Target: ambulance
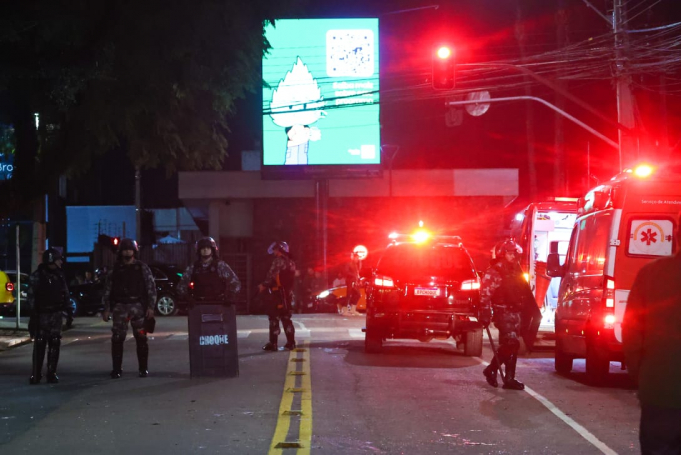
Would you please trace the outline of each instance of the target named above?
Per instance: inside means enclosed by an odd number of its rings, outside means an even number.
[[[558,253],[549,253],[547,260],[547,272],[549,276],[562,278],[558,293],[555,320],[556,343],[555,354],[555,371],[567,375],[572,369],[574,358],[585,358],[587,380],[594,385],[602,384],[607,378],[611,361],[620,362],[625,369],[622,347],[622,321],[630,289],[639,270],[646,264],[658,258],[672,255],[676,249],[674,233],[681,208],[681,175],[643,165],[631,170],[626,170],[609,181],[590,190],[579,202],[579,212],[571,234],[565,259],[562,263]]]
[[[516,214],[511,224],[510,235],[521,246],[523,250],[519,258],[519,262],[526,279],[529,283],[542,314],[540,330],[552,333],[554,326],[554,318],[560,281],[560,277],[551,277],[546,274],[546,264],[549,253],[554,252],[564,258],[566,253],[571,233],[577,217],[578,205],[578,198],[558,197],[553,197],[540,202],[531,203],[522,211]]]

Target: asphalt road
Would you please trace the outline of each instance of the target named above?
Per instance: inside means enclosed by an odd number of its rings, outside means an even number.
[[[190,379],[186,316],[160,319],[150,344],[150,377],[138,379],[133,337],[125,342],[124,377],[110,380],[110,325],[95,318],[77,318],[75,328],[65,333],[59,369],[60,384],[29,386],[31,344],[0,352],[0,452],[10,454],[30,453],[63,454],[265,454],[269,453],[362,454],[568,454],[639,453],[638,434],[639,407],[628,375],[612,363],[610,383],[598,389],[585,384],[583,361],[575,361],[575,371],[567,378],[553,372],[552,351],[538,352],[520,359],[517,377],[528,385],[526,391],[510,391],[488,387],[481,373],[484,360],[490,360],[492,354],[487,343],[482,358],[467,358],[449,342],[388,341],[382,354],[364,354],[362,329],[364,318],[323,314],[294,316],[299,343],[299,351],[265,352],[259,348],[267,341],[267,319],[263,316],[238,316],[240,377],[228,379]]]

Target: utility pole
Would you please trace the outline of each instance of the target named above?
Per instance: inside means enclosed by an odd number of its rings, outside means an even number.
[[[634,100],[631,89],[631,77],[628,66],[629,42],[627,31],[627,19],[626,9],[623,0],[613,0],[613,16],[612,23],[615,39],[615,73],[617,88],[617,103],[618,123],[628,127],[629,131],[618,130],[619,142],[619,170],[633,166],[638,156],[637,145],[635,135],[636,122],[634,112]]]
[[[141,243],[141,224],[142,220],[141,213],[141,175],[140,166],[136,164],[135,169],[135,201],[136,223],[136,227],[135,238],[138,243]]]

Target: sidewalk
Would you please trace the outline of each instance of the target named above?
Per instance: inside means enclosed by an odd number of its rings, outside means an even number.
[[[16,328],[16,318],[12,317],[0,319],[0,351],[6,350],[30,342],[30,337],[27,330],[28,318],[23,316],[20,320],[20,327],[18,331]]]

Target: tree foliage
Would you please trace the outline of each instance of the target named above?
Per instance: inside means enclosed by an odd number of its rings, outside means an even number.
[[[234,114],[236,100],[261,87],[260,62],[269,45],[263,34],[263,23],[285,15],[298,5],[298,0],[281,1],[261,0],[238,1],[220,0],[23,0],[18,2],[4,2],[0,9],[0,123],[11,124],[16,131],[16,162],[14,177],[1,191],[10,191],[15,203],[37,196],[60,174],[74,175],[88,170],[93,160],[114,147],[125,149],[133,164],[142,168],[164,167],[169,174],[179,169],[191,170],[220,167],[227,153],[228,118]],[[35,112],[40,115],[40,128],[35,128]]]

